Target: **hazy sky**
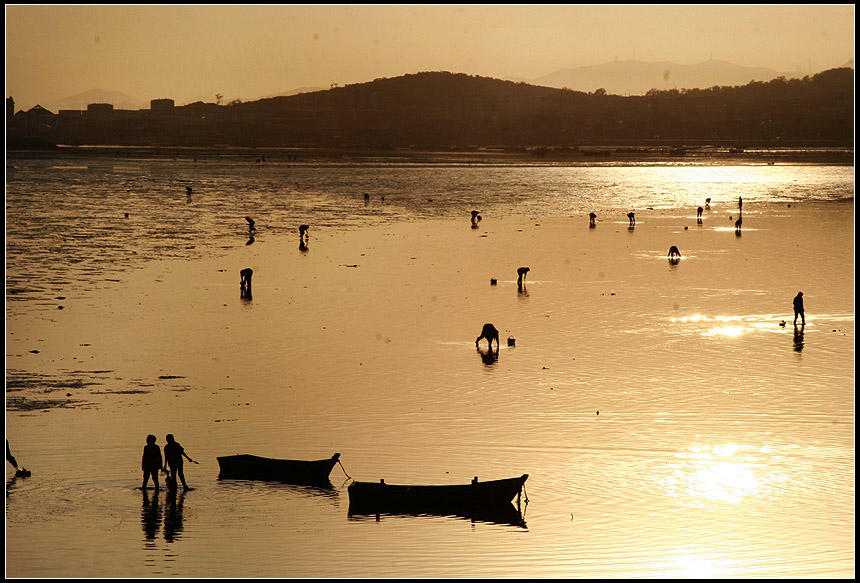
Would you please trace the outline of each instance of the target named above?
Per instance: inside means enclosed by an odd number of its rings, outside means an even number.
[[[181,104],[200,99],[213,102],[216,94],[247,100],[300,88],[350,84],[423,71],[449,71],[490,77],[533,79],[564,68],[602,64],[617,58],[694,64],[713,58],[741,65],[811,73],[843,65],[854,56],[854,5],[685,5],[589,5],[396,5],[88,6],[6,6],[6,91],[20,110],[93,89],[123,92],[140,101],[168,97]]]

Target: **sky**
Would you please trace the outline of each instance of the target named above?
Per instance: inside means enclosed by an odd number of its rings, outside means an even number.
[[[351,84],[424,71],[445,71],[505,79],[534,79],[561,69],[602,64],[613,60],[666,61],[689,66],[712,58],[744,66],[812,74],[843,65],[854,57],[854,5],[243,5],[6,5],[6,94],[15,100],[16,111],[91,90],[119,91],[147,104],[151,99],[172,98],[179,105],[198,100],[214,102],[216,93],[228,100],[251,100],[301,88]]]

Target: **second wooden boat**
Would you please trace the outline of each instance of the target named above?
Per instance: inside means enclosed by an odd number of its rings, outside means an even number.
[[[420,512],[460,514],[488,508],[510,506],[514,497],[519,495],[529,475],[524,473],[521,477],[480,482],[476,476],[470,484],[450,485],[398,485],[386,484],[383,479],[378,482],[353,482],[348,488],[350,513],[357,514],[399,512]]]

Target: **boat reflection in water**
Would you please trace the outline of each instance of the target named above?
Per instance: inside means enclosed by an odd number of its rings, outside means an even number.
[[[240,490],[245,494],[265,495],[276,491],[280,491],[296,498],[325,499],[337,500],[340,495],[338,488],[330,481],[321,482],[313,484],[298,484],[274,480],[254,480],[218,478],[219,486],[224,488],[232,494],[237,494]]]
[[[349,517],[374,516],[378,520],[381,515],[400,516],[452,516],[477,521],[526,527],[520,508],[521,497],[528,474],[519,477],[499,480],[480,482],[476,476],[469,485],[391,485],[384,482],[354,482],[348,487],[349,501]],[[517,507],[513,507],[512,500],[517,497]]]
[[[356,511],[350,507],[348,519],[354,521],[366,521],[373,520],[378,522],[385,516],[394,518],[401,517],[448,517],[468,520],[472,522],[481,522],[502,525],[507,525],[527,529],[525,518],[521,510],[510,503],[508,503],[495,507],[486,507],[454,512],[378,512]]]

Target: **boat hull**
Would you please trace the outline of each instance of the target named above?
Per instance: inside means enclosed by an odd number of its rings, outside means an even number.
[[[245,454],[217,457],[220,469],[219,479],[237,479],[277,481],[296,484],[325,484],[329,482],[329,475],[334,466],[339,460],[340,454],[336,453],[329,459],[309,461],[277,459]]]
[[[520,493],[529,475],[525,474],[519,477],[483,482],[474,481],[465,485],[392,485],[381,482],[354,482],[348,488],[350,514],[397,513],[416,513],[449,514],[470,516],[481,510],[510,507],[513,498]]]

